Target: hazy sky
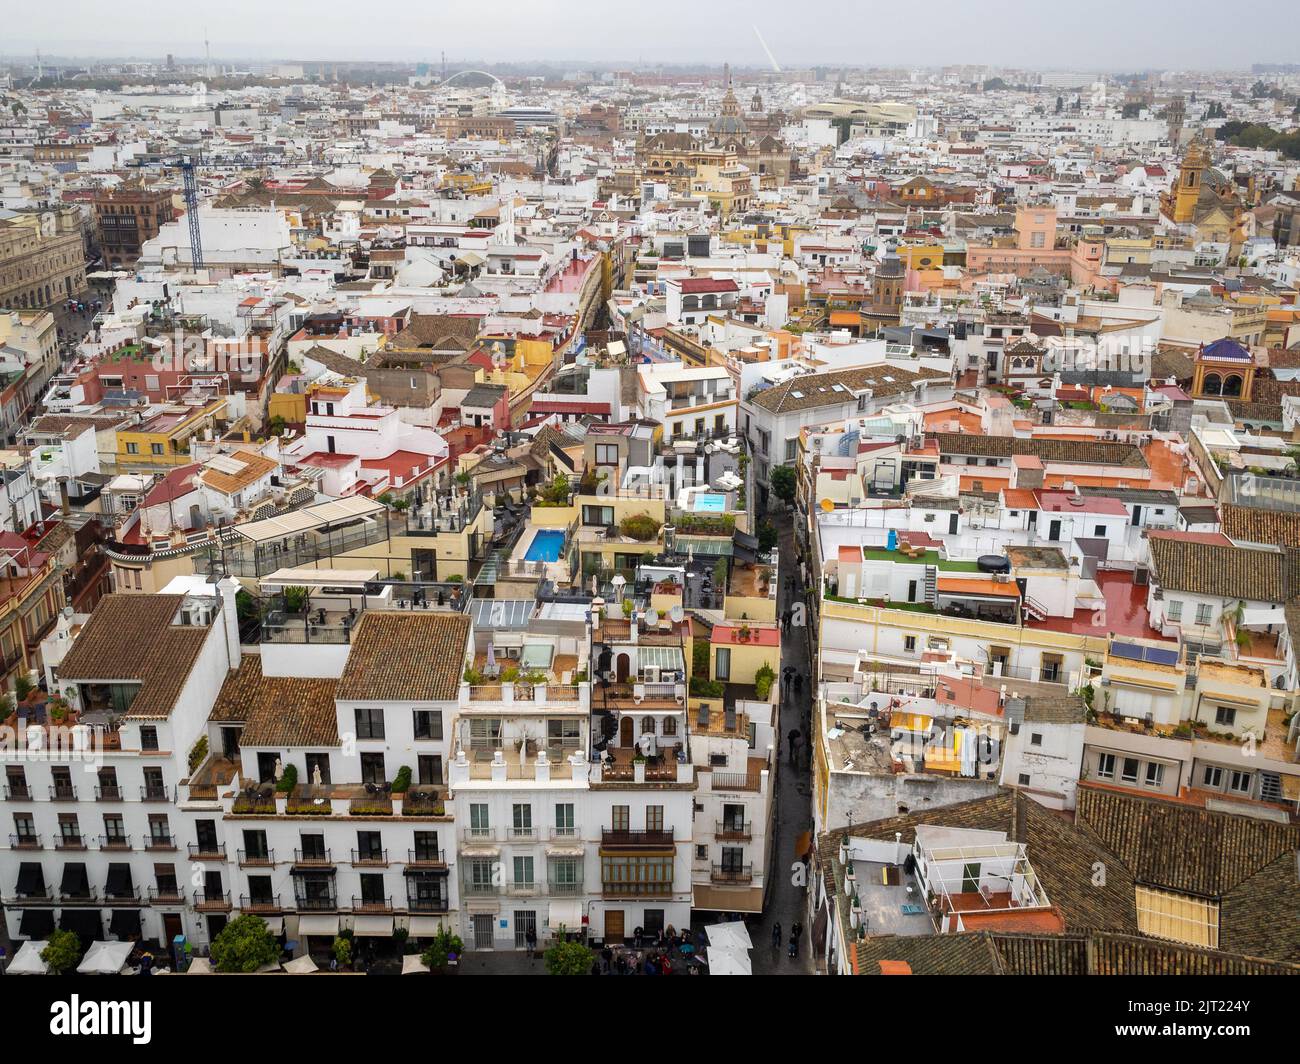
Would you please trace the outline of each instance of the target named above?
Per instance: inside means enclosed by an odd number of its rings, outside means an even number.
[[[1045,68],[1117,70],[1247,68],[1252,62],[1300,62],[1300,24],[1294,0],[1044,0],[928,0],[918,3],[877,3],[870,0],[652,0],[640,3],[611,0],[481,0],[474,2],[371,0],[221,0],[215,4],[122,0],[61,0],[42,4],[0,0],[0,55],[45,54],[88,56],[202,56],[205,30],[215,59],[437,60],[442,50],[451,61],[466,57],[498,62],[537,59],[622,63],[723,62],[747,67],[767,62],[752,27],[757,24],[781,64],[932,65],[961,62]]]

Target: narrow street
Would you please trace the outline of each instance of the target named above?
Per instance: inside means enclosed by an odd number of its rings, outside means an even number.
[[[778,734],[780,738],[766,908],[761,920],[750,925],[754,974],[812,974],[809,920],[806,911],[806,888],[794,885],[792,867],[796,860],[796,843],[801,834],[811,829],[811,781],[805,723],[812,689],[811,634],[806,627],[792,627],[783,638],[782,668],[791,667],[803,678],[800,693],[791,693],[781,701]],[[779,571],[781,580],[778,616],[802,599],[802,586],[795,558],[791,519],[787,514],[772,518],[780,533]],[[796,920],[804,924],[797,960],[786,956],[791,926]],[[788,735],[793,728],[800,732],[795,768],[790,765]],[[781,945],[774,950],[771,938],[773,925],[779,922],[782,929]]]

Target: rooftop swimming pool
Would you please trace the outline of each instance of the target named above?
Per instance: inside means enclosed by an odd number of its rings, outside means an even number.
[[[562,530],[540,529],[535,534],[524,556],[524,560],[528,561],[555,562],[559,560],[565,538],[565,534]]]
[[[693,502],[693,512],[698,513],[724,513],[726,506],[726,495],[711,493],[702,493],[695,495]]]

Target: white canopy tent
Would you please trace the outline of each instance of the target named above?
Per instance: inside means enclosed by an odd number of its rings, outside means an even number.
[[[706,926],[705,930],[710,947],[743,953],[753,948],[753,944],[745,924],[740,920]]]
[[[47,941],[27,941],[21,947],[12,961],[5,970],[5,974],[14,975],[48,975],[48,967],[41,958],[41,953],[47,945]]]
[[[420,956],[415,954],[403,955],[403,962],[402,975],[417,974],[426,974],[431,971],[423,962]]]
[[[283,969],[286,973],[298,975],[299,974],[310,974],[318,971],[318,967],[314,962],[310,956],[304,956],[296,958],[284,964]]]
[[[189,966],[185,974],[190,975],[209,975],[214,974],[214,970],[209,959],[205,957],[193,957]]]
[[[752,975],[752,964],[748,953],[726,948],[722,948],[711,946],[706,951],[706,962],[709,968],[710,975]]]
[[[134,942],[101,941],[92,943],[77,969],[78,973],[107,975],[120,974],[134,947]]]

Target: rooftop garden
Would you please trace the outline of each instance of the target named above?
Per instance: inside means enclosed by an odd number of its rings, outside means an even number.
[[[889,561],[898,564],[933,565],[942,571],[975,573],[981,571],[976,562],[943,559],[937,550],[928,550],[914,558],[897,550],[863,548],[864,561]]]

